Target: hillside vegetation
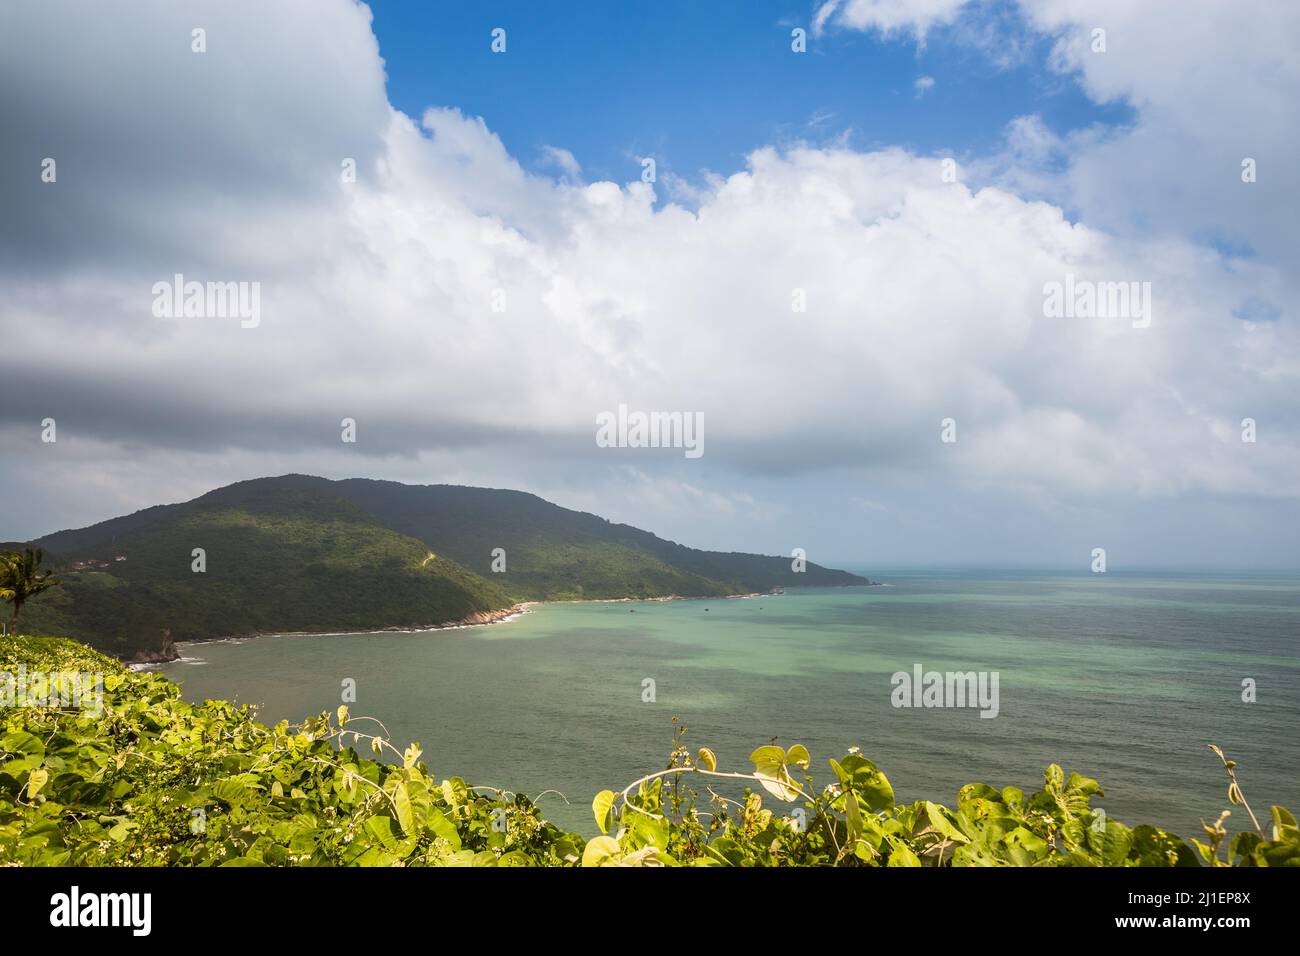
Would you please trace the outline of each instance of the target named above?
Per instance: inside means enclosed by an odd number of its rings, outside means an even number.
[[[30,606],[28,628],[69,634],[122,657],[163,648],[166,642],[278,631],[358,630],[396,626],[431,626],[509,607],[513,601],[498,585],[429,550],[421,541],[393,532],[339,497],[301,489],[269,489],[234,499],[210,496],[158,513],[149,521],[113,529],[113,534],[76,541],[52,562],[64,583]],[[195,571],[194,548],[202,548],[205,571]]]
[[[183,504],[156,507],[82,529],[58,532],[36,541],[64,583],[30,607],[29,629],[70,635],[123,658],[157,655],[169,642],[279,631],[357,630],[437,625],[508,608],[519,601],[727,595],[769,590],[776,586],[869,584],[866,578],[808,563],[806,572],[793,573],[790,558],[698,551],[518,492],[450,486],[414,486],[358,479],[335,482],[303,475],[238,482]],[[194,548],[203,548],[206,571],[194,572]],[[493,569],[494,549],[504,549],[505,573]]]
[[[1126,827],[1090,805],[1104,794],[1097,781],[1050,766],[1038,793],[975,784],[963,787],[952,807],[923,800],[901,805],[883,771],[855,749],[827,763],[815,782],[813,757],[804,746],[759,746],[741,771],[720,770],[718,757],[705,747],[691,753],[679,732],[665,769],[596,796],[592,810],[602,834],[589,840],[546,823],[536,804],[524,795],[471,785],[457,776],[434,774],[417,744],[402,746],[376,734],[379,724],[341,709],[294,725],[260,725],[250,708],[221,701],[187,704],[178,686],[155,674],[130,674],[117,662],[66,638],[0,638],[0,865],[78,865],[278,866],[295,865],[418,866],[1287,866],[1300,866],[1300,830],[1290,812],[1277,806],[1262,826],[1227,839],[1222,816],[1192,843],[1151,826]],[[21,668],[30,692],[43,697],[61,673],[103,674],[103,700],[97,707],[25,706],[3,682]],[[1232,804],[1253,817],[1225,756]],[[748,787],[738,800],[724,799],[711,789],[741,783]],[[352,746],[360,744],[382,759],[366,759]]]
[[[790,557],[703,551],[676,544],[629,525],[612,523],[595,515],[562,508],[533,495],[515,491],[443,485],[411,486],[394,482],[354,479],[335,482],[307,478],[327,485],[389,527],[419,539],[475,571],[490,574],[492,549],[505,548],[508,560],[505,584],[522,599],[649,597],[670,594],[706,596],[770,591],[773,587],[868,585],[869,579],[809,562],[803,572],[793,572]]]

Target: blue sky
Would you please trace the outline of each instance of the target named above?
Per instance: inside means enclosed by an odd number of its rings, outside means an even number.
[[[1123,103],[1092,103],[1073,80],[1045,68],[1050,40],[1027,31],[998,7],[983,12],[978,35],[967,28],[936,28],[920,49],[911,35],[832,31],[809,39],[806,55],[791,52],[791,29],[810,28],[813,6],[765,0],[738,5],[677,0],[622,2],[461,3],[378,0],[371,5],[392,104],[417,119],[429,106],[452,106],[483,119],[523,165],[538,164],[544,145],[569,149],[582,166],[585,178],[626,182],[639,176],[638,156],[654,155],[660,166],[692,181],[704,168],[724,175],[744,167],[744,156],[761,145],[798,139],[824,143],[850,130],[848,144],[858,150],[897,144],[916,152],[963,155],[995,150],[1009,120],[1035,113],[1058,135],[1095,124],[1124,124],[1133,112]],[[492,54],[488,41],[494,27],[507,30],[507,53]],[[988,55],[988,42],[1015,56],[1012,64],[994,62]],[[914,82],[925,75],[935,83],[919,98]],[[994,28],[1001,33],[996,41],[975,41]]]

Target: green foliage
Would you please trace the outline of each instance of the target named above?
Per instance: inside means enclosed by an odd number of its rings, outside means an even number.
[[[719,771],[716,754],[704,747],[692,756],[679,733],[667,767],[617,791],[603,790],[592,803],[600,835],[588,841],[546,822],[526,796],[471,786],[459,777],[435,778],[416,743],[400,751],[368,720],[341,708],[294,725],[260,725],[250,709],[221,701],[187,704],[178,687],[157,674],[130,673],[115,661],[66,638],[0,638],[0,672],[92,672],[104,675],[104,706],[96,712],[25,707],[0,710],[0,865],[700,866],[1199,866],[1300,866],[1300,830],[1289,810],[1274,806],[1270,830],[1239,833],[1226,848],[1207,824],[1211,844],[1194,850],[1179,837],[1150,826],[1125,827],[1090,804],[1104,794],[1096,781],[1051,765],[1037,793],[975,784],[961,788],[954,808],[927,801],[899,804],[886,774],[856,749],[828,763],[830,772],[820,789],[813,783],[813,757],[802,745],[758,747],[744,771]],[[362,744],[385,759],[363,758],[350,744]],[[1234,777],[1228,768],[1235,803],[1247,806]],[[744,786],[736,799],[717,791]]]
[[[389,530],[345,501],[313,492],[282,489],[275,493],[235,499],[209,496],[167,512],[156,520],[123,531],[107,543],[63,554],[65,587],[32,609],[26,624],[39,632],[68,634],[122,657],[162,648],[168,640],[196,640],[280,631],[358,630],[435,625],[509,607],[513,601],[498,585],[429,550],[423,543]],[[192,570],[192,549],[204,548],[207,569],[200,574]],[[67,565],[74,559],[108,565],[79,571]]]
[[[20,552],[0,552],[0,599],[13,603],[13,622],[17,625],[22,607],[27,600],[61,583],[50,570],[40,571],[44,556],[42,549],[25,548]]]
[[[588,843],[582,865],[805,866],[1199,866],[1197,855],[1180,837],[1145,824],[1129,829],[1090,804],[1104,793],[1097,781],[1052,765],[1045,771],[1043,789],[1028,796],[1013,786],[999,790],[981,783],[963,786],[954,809],[925,800],[899,805],[884,773],[855,749],[841,758],[828,760],[833,777],[818,791],[809,773],[797,780],[795,771],[808,769],[812,760],[805,747],[761,746],[751,754],[752,773],[718,772],[713,752],[702,750],[694,759],[681,743],[682,727],[668,768],[637,781],[620,793],[602,791],[593,808],[603,832],[616,817],[623,824],[616,837],[602,836]],[[1275,806],[1271,834],[1246,832],[1233,839],[1232,864],[1219,860],[1218,865],[1259,866],[1300,866],[1300,833],[1289,811]],[[738,801],[715,792],[718,781],[753,780],[784,809],[778,813],[763,805],[764,793],[747,789]],[[710,799],[701,809],[699,792],[682,782],[701,777]]]
[[[14,672],[19,662],[31,671],[75,670],[104,673],[105,705],[98,714],[22,707],[0,711],[0,865],[168,865],[555,866],[578,862],[584,841],[545,822],[527,797],[498,792],[482,793],[455,777],[437,782],[414,746],[401,753],[342,708],[334,715],[321,714],[295,726],[258,724],[250,709],[215,700],[194,706],[181,699],[179,688],[159,675],[129,673],[114,661],[63,638],[0,639],[0,671]],[[362,758],[346,741],[377,744],[394,762]]]
[[[789,557],[703,551],[685,547],[629,525],[614,523],[593,514],[564,509],[533,495],[516,491],[444,485],[416,486],[362,479],[338,481],[293,476],[266,480],[314,482],[342,496],[393,529],[416,538],[476,572],[500,579],[521,600],[607,599],[628,597],[709,596],[768,591],[775,586],[869,585],[866,578],[808,563],[804,572],[793,572]],[[507,574],[491,575],[491,551],[503,547],[508,557]]]

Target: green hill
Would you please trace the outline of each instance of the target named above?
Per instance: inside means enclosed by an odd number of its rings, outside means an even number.
[[[67,634],[124,657],[160,651],[166,642],[278,631],[327,631],[441,624],[509,607],[517,601],[729,595],[797,585],[865,585],[868,579],[810,564],[804,573],[793,573],[789,558],[694,550],[594,515],[568,510],[522,492],[454,486],[415,486],[361,479],[338,481],[293,475],[235,483],[183,504],[155,507],[81,529],[57,532],[36,541],[65,582],[24,608],[26,629]],[[193,548],[205,549],[206,572],[191,571]],[[493,572],[493,550],[505,549],[506,572]]]
[[[24,608],[24,627],[36,631],[55,629],[125,658],[162,649],[169,640],[189,640],[274,631],[327,631],[441,624],[508,607],[513,602],[503,589],[442,556],[432,557],[424,543],[391,531],[338,496],[302,488],[250,485],[222,490],[181,505],[153,509],[82,530],[52,535],[41,541],[64,582]],[[192,571],[194,548],[205,550],[206,572]]]
[[[507,558],[506,586],[523,599],[648,597],[662,595],[707,596],[768,591],[774,587],[870,585],[869,579],[808,563],[805,572],[793,573],[789,557],[703,551],[676,544],[629,525],[612,523],[596,515],[562,508],[536,496],[518,491],[443,485],[413,486],[365,478],[325,483],[394,530],[416,537],[470,569],[489,575],[493,548],[505,548]]]

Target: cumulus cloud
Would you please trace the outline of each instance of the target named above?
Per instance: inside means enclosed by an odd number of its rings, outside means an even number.
[[[1300,246],[1290,212],[1300,205],[1300,186],[1286,168],[1300,147],[1300,129],[1294,119],[1294,105],[1300,96],[1300,71],[1290,43],[1300,30],[1300,5],[1269,3],[1247,13],[1211,2],[1179,3],[1166,0],[1138,5],[1115,0],[1089,4],[1054,0],[1023,7],[1031,24],[1055,38],[1053,52],[1055,67],[1077,77],[1086,92],[1099,102],[1124,101],[1136,108],[1138,119],[1133,128],[1089,145],[1074,157],[1069,181],[1071,201],[1095,223],[1114,230],[1159,229],[1248,247],[1261,259],[1288,267],[1300,257]],[[1249,158],[1262,170],[1254,184],[1242,182],[1242,162]],[[1105,30],[1105,52],[1095,52],[1094,30]]]
[[[988,0],[834,0],[818,10],[828,28],[906,33],[921,39],[938,25],[950,26],[967,40],[981,36],[984,26],[997,26],[996,42],[974,41],[984,54],[999,64],[1009,53],[996,45],[1021,46],[1020,30],[1050,43],[1049,67],[1075,80],[1097,103],[1124,103],[1136,110],[1136,123],[1104,135],[1088,130],[1069,139],[1070,173],[1060,181],[1057,200],[1094,225],[1118,232],[1159,230],[1246,251],[1276,264],[1294,263],[1300,251],[1291,213],[1300,203],[1300,181],[1284,171],[1300,145],[1300,125],[1291,118],[1300,92],[1300,66],[1293,55],[1291,39],[1300,31],[1300,5],[1270,3],[1246,13],[1213,0],[1017,0],[1018,21],[1008,26],[1004,5]],[[1246,188],[1240,176],[1246,158],[1271,171]]]
[[[349,0],[179,10],[161,2],[138,19],[83,5],[9,8],[0,38],[0,78],[6,87],[2,190],[13,215],[4,226],[0,439],[32,483],[63,467],[115,477],[112,501],[153,502],[135,463],[147,459],[199,490],[236,476],[287,470],[485,483],[562,484],[565,471],[597,476],[568,500],[601,502],[600,481],[625,485],[628,501],[745,516],[774,512],[743,485],[844,474],[933,481],[1061,504],[1113,496],[1296,495],[1296,382],[1300,351],[1292,323],[1234,317],[1245,300],[1292,304],[1290,280],[1273,262],[1226,259],[1189,232],[1099,227],[975,164],[975,176],[952,182],[939,159],[893,148],[758,147],[739,171],[680,188],[681,206],[656,183],[586,182],[566,149],[547,147],[559,178],[528,172],[481,119],[441,105],[414,119],[390,108],[367,9]],[[703,471],[690,473],[677,455],[596,448],[595,415],[618,407],[702,412],[709,427]],[[260,281],[262,322],[253,330],[222,318],[158,319],[150,312],[152,285],[180,271],[197,280]],[[1043,286],[1069,276],[1092,282],[1150,282],[1154,305],[1147,329],[1122,318],[1046,318]],[[923,32],[960,14],[960,2],[848,2],[819,9],[821,24]],[[1058,61],[1100,95],[1135,97],[1172,123],[1174,93],[1160,81],[1100,72],[1063,38]],[[1070,178],[1037,181],[1093,205],[1105,150],[1125,149],[1113,138],[1074,158]],[[1069,149],[1029,117],[1008,133],[1015,166],[1040,172],[1045,157]],[[1040,29],[1067,32],[1078,12],[1062,3],[1035,15]],[[59,420],[62,460],[35,444],[43,417]],[[1244,446],[1237,435],[1242,417],[1257,417],[1271,440]],[[209,53],[190,53],[190,28],[207,23]],[[41,156],[59,157],[57,184],[39,182]],[[341,418],[357,419],[358,445],[340,447]],[[1115,7],[1110,50],[1121,49],[1126,13]],[[941,420],[957,419],[958,443],[939,442]],[[345,159],[356,160],[355,183],[339,175]],[[55,71],[49,49],[68,52]]]

